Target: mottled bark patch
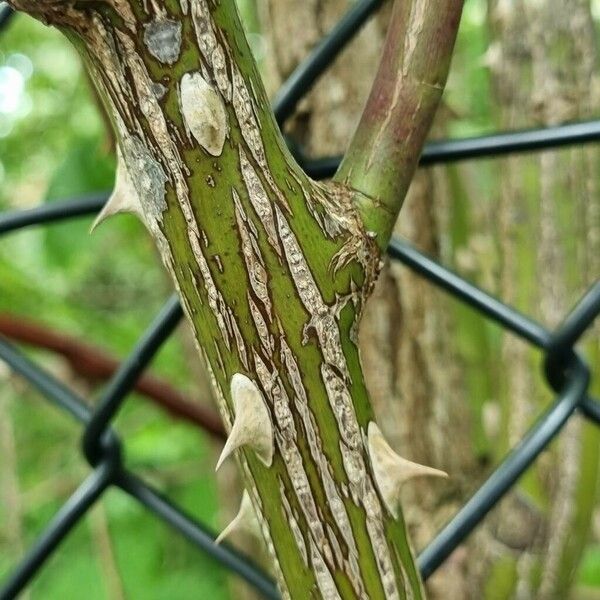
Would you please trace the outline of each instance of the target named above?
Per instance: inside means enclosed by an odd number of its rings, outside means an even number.
[[[178,59],[181,51],[182,35],[182,26],[180,22],[164,19],[157,19],[145,25],[144,32],[144,42],[150,54],[162,63],[170,65],[174,64]]]
[[[219,94],[202,76],[198,71],[194,73],[187,73],[182,77],[180,85],[180,96],[181,110],[186,126],[191,134],[202,147],[213,156],[217,156],[221,154],[228,131],[227,118],[224,104]]]

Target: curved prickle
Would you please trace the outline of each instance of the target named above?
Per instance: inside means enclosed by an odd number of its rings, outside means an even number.
[[[215,540],[215,544],[219,544],[234,531],[244,531],[258,535],[260,531],[258,522],[248,491],[244,490],[241,503],[238,512],[234,518],[223,530]]]
[[[274,447],[273,438],[273,429],[270,415],[264,400],[262,393],[256,384],[246,376],[240,373],[235,373],[231,380],[231,396],[235,411],[235,420],[225,445],[217,463],[215,471],[219,469],[223,462],[237,449],[246,446],[256,451],[257,455],[266,466],[271,467]]]
[[[407,460],[395,453],[386,440],[375,422],[370,422],[368,428],[368,440],[369,452],[377,486],[387,508],[392,515],[397,519],[400,500],[400,492],[403,485],[408,481],[418,477],[433,476],[447,478],[448,474],[443,471]]]

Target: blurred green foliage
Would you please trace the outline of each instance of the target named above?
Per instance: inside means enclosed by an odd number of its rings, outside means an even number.
[[[21,231],[0,240],[0,313],[22,314],[124,357],[172,290],[153,246],[140,223],[123,215],[89,235],[90,218]],[[59,33],[21,16],[0,36],[0,210],[17,209],[112,188],[114,163],[103,120],[76,53]],[[30,598],[43,600],[137,598],[227,598],[225,571],[119,491],[111,491],[64,543],[31,587]],[[14,456],[0,456],[0,581],[6,576],[19,557],[89,471],[79,453],[80,428],[42,401],[39,396],[0,370],[0,435],[5,436],[4,447],[14,445]],[[210,440],[195,428],[174,421],[146,401],[134,396],[125,405],[115,425],[126,442],[127,465],[148,478],[197,517],[217,529],[220,523]],[[489,75],[481,59],[487,48],[484,0],[467,0],[445,102],[451,114],[447,121],[448,132],[457,137],[494,129],[493,109],[490,105]],[[153,364],[153,370],[193,396],[196,390],[181,339],[176,336],[167,343]],[[579,582],[587,589],[600,588],[600,546],[591,544],[580,569]],[[472,173],[474,187],[484,202],[496,182],[489,161],[482,161]],[[452,224],[453,246],[459,246],[469,223],[458,202]],[[65,367],[56,358],[35,351],[32,356],[63,376]],[[242,14],[255,32],[258,22],[252,0],[241,0]],[[474,398],[486,395],[481,379],[467,382]],[[263,50],[259,35],[253,32],[251,42],[257,53]],[[464,323],[475,317],[465,310]],[[100,389],[86,390],[97,399]],[[483,330],[479,319],[472,328]],[[479,350],[473,360],[481,361]],[[470,347],[461,350],[468,357]]]

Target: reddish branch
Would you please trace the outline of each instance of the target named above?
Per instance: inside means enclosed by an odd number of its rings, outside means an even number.
[[[102,350],[59,332],[54,331],[40,324],[25,320],[20,316],[0,313],[0,334],[18,342],[52,351],[62,356],[77,374],[93,382],[108,380],[118,369],[119,362]],[[225,434],[218,415],[213,411],[194,402],[165,381],[145,373],[137,382],[135,390],[148,398],[175,417],[192,423],[221,439],[225,439]]]
[[[394,3],[381,62],[361,119],[335,179],[366,195],[372,201],[363,205],[360,196],[357,204],[367,228],[378,233],[377,241],[382,251],[386,248],[397,216],[415,171],[422,148],[440,101],[448,74],[464,0],[399,0]]]

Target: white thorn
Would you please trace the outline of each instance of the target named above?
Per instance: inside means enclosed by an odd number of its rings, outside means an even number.
[[[247,446],[255,450],[258,456],[267,467],[271,467],[274,448],[273,439],[273,430],[270,415],[261,391],[253,381],[241,373],[234,373],[231,382],[231,396],[235,412],[234,422],[225,445],[217,463],[215,471],[219,469],[221,465],[236,449]]]
[[[215,544],[219,544],[234,531],[239,530],[254,534],[259,534],[259,527],[255,512],[248,492],[244,490],[240,507],[237,514],[234,518],[219,535],[215,540]]]
[[[142,219],[142,213],[137,192],[132,183],[119,150],[118,153],[118,158],[115,185],[112,193],[105,205],[94,221],[90,229],[90,233],[94,231],[97,226],[109,217],[115,214],[123,212],[132,212]]]
[[[427,476],[448,477],[447,473],[437,469],[409,461],[396,454],[387,442],[376,423],[370,422],[368,426],[368,443],[371,462],[377,486],[387,508],[394,518],[398,518],[398,510],[401,488],[406,482],[416,477]]]

